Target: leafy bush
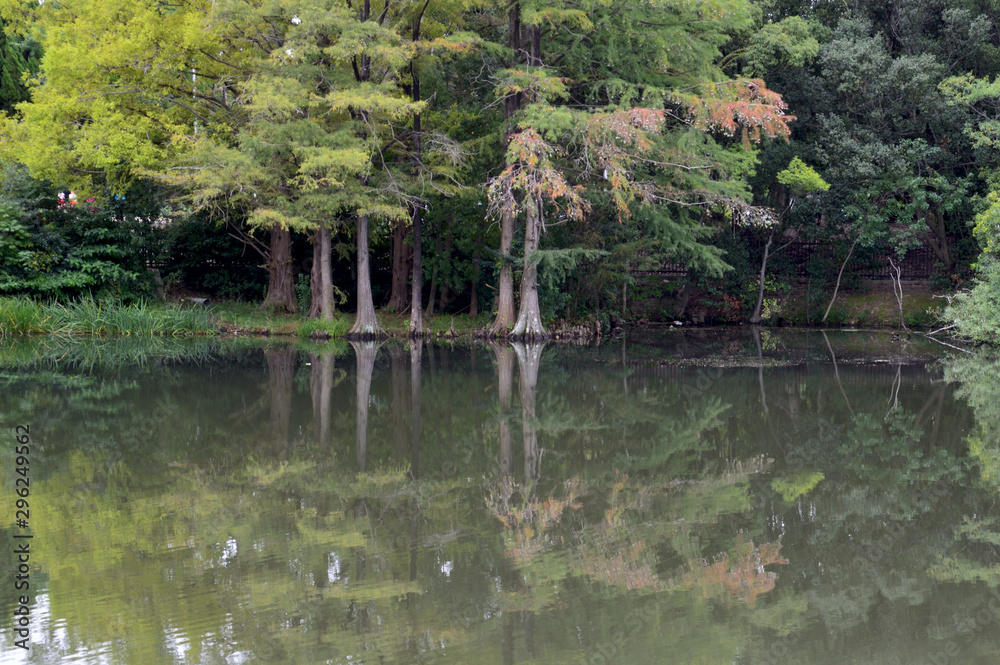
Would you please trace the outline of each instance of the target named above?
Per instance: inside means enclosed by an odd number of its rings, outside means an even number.
[[[0,294],[19,294],[50,299],[73,298],[86,295],[101,298],[138,299],[152,295],[152,284],[145,265],[155,256],[161,232],[156,225],[157,217],[152,214],[138,214],[121,200],[110,208],[93,199],[78,201],[63,194],[61,199],[52,187],[30,178],[21,170],[8,167],[2,177],[3,193],[0,197]]]
[[[953,322],[958,332],[965,337],[975,342],[995,345],[1000,344],[1000,260],[987,255],[980,261],[975,286],[969,291],[958,294],[944,313],[945,319]]]

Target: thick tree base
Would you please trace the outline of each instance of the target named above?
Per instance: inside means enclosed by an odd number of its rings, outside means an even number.
[[[507,337],[508,340],[519,342],[541,342],[552,338],[547,332],[539,332],[535,331],[533,332],[528,332],[520,334],[512,334]]]
[[[390,336],[383,330],[379,330],[375,331],[368,331],[358,332],[350,331],[342,336],[347,341],[363,342],[378,341],[389,339]]]

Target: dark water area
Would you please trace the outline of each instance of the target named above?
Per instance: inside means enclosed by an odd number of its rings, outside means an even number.
[[[996,663],[1000,655],[1000,361],[886,333],[660,329],[588,346],[559,345],[313,344],[220,340],[97,343],[0,340],[0,406],[3,462],[0,663],[227,663],[627,663]],[[29,604],[20,610],[16,548],[30,541]],[[30,426],[30,453],[18,462],[16,425]],[[31,650],[18,648],[19,613],[26,613]],[[27,526],[16,521],[17,499],[28,502]],[[30,493],[19,498],[17,477],[30,477]]]

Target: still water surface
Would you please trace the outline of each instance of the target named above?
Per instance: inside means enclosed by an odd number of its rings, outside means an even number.
[[[125,343],[0,342],[0,411],[4,427],[3,552],[16,545],[13,427],[30,424],[31,650],[15,647],[15,556],[0,555],[1,662],[134,664],[349,663],[626,663],[827,664],[838,663],[996,663],[1000,655],[1000,363],[980,356],[941,358],[940,349],[870,333],[765,332],[657,332],[593,347],[506,345],[464,347],[349,344],[303,347],[244,341],[158,342],[154,349]]]

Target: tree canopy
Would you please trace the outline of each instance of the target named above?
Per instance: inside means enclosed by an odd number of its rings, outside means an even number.
[[[772,242],[822,241],[823,254],[810,268],[827,291],[844,268],[927,247],[936,258],[938,284],[953,287],[970,278],[978,252],[995,253],[998,36],[987,2],[935,0],[887,5],[756,0],[631,3],[439,0],[421,2],[310,0],[297,4],[235,0],[121,3],[111,0],[85,0],[76,3],[2,4],[0,161],[24,166],[49,200],[26,203],[42,209],[70,191],[120,220],[129,188],[155,192],[161,214],[146,219],[226,227],[224,238],[258,252],[267,270],[258,277],[265,305],[330,318],[339,300],[357,312],[356,335],[378,336],[377,307],[412,311],[411,333],[423,333],[422,312],[494,312],[493,334],[547,335],[544,321],[628,316],[627,290],[637,285],[635,271],[680,266],[678,311],[662,315],[683,317],[691,295],[718,318],[746,315],[760,296],[747,288]],[[45,223],[5,239],[1,257],[41,244]],[[159,265],[178,265],[184,242],[161,242],[145,251]],[[760,286],[792,279],[787,261],[776,259]],[[24,202],[6,198],[20,224],[33,213]],[[295,294],[300,282],[309,286],[305,300]]]

